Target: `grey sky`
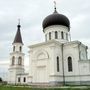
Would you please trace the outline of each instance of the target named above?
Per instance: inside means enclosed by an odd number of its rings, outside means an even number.
[[[22,28],[21,27],[22,36],[24,44],[24,51],[26,55],[26,59],[25,57],[26,61],[28,57],[28,50],[27,46],[36,42],[40,42],[44,41],[44,35],[42,31],[42,22],[44,18],[48,15],[53,13],[54,6],[53,1],[55,0],[0,0],[0,62],[7,62],[9,59],[9,54],[12,50],[12,43],[14,39],[16,32],[17,28],[18,18],[22,19],[21,20],[21,24]],[[67,16],[70,20],[71,24],[71,32],[72,40],[77,40],[81,41],[85,44],[90,46],[90,0],[56,0],[57,4],[57,10],[58,12],[63,14]],[[26,63],[28,62],[27,60]]]

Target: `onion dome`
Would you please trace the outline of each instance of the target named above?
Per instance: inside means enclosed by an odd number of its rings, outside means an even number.
[[[49,26],[56,25],[62,25],[67,27],[70,28],[70,22],[68,18],[64,15],[60,14],[56,11],[56,7],[54,13],[48,16],[43,20],[43,25],[42,23],[43,29],[44,29]]]

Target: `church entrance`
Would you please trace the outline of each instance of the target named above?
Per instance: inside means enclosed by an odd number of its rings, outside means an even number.
[[[47,74],[46,67],[44,66],[42,67],[37,67],[37,83],[46,83],[47,81]]]

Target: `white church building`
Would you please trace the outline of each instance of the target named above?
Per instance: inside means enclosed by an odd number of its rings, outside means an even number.
[[[45,42],[39,43],[32,45],[29,46],[29,72],[27,73],[25,73],[24,66],[24,54],[22,50],[23,44],[22,38],[21,36],[20,29],[21,25],[19,23],[17,27],[17,31],[13,44],[13,50],[11,54],[10,52],[10,59],[9,72],[9,76],[8,83],[13,84],[25,84],[32,85],[44,84],[52,85],[73,84],[78,84],[76,85],[83,84],[90,84],[90,59],[88,59],[87,52],[88,47],[83,44],[79,41],[71,41],[70,38],[70,22],[68,18],[64,15],[58,13],[55,6],[54,11],[54,12],[48,16],[43,20],[43,25],[42,23],[43,28],[43,32],[45,36]]]

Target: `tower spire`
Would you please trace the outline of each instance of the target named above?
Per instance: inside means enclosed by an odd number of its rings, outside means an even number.
[[[23,44],[21,35],[20,28],[21,27],[20,23],[20,19],[18,19],[17,32],[13,43],[22,43]]]

